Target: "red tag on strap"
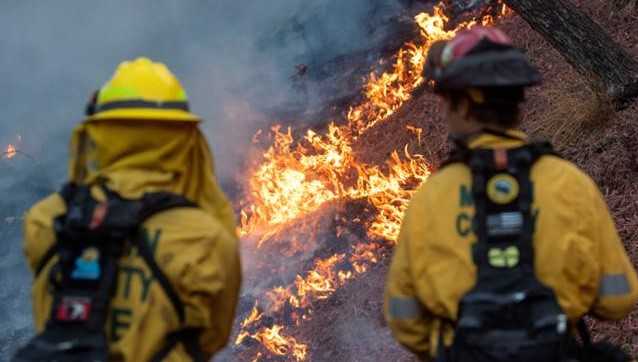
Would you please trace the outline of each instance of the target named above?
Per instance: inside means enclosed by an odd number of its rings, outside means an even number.
[[[57,307],[56,315],[56,319],[60,321],[84,321],[88,320],[90,314],[91,306],[91,301],[89,298],[81,297],[63,297],[61,302]]]
[[[105,203],[101,203],[97,204],[94,210],[89,228],[93,230],[99,227],[103,222],[106,216],[108,209],[108,203],[104,202]]]
[[[505,149],[495,149],[494,152],[494,160],[495,166],[497,170],[503,170],[507,169],[508,165],[508,159],[507,150]]]

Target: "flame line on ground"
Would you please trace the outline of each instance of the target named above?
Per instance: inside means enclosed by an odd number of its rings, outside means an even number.
[[[404,152],[407,161],[402,161],[396,150],[387,162],[388,170],[385,174],[378,166],[358,163],[352,149],[353,142],[379,123],[387,119],[410,98],[412,93],[424,81],[421,76],[427,51],[433,41],[451,38],[458,30],[481,23],[485,25],[494,21],[494,16],[489,15],[480,20],[461,24],[451,31],[444,30],[448,19],[439,7],[434,7],[434,15],[423,13],[415,17],[423,38],[421,44],[407,43],[398,53],[392,71],[380,74],[371,73],[364,89],[365,101],[349,109],[345,125],[330,123],[326,134],[320,135],[311,129],[307,131],[301,142],[295,142],[290,128],[284,133],[278,125],[270,131],[274,141],[263,155],[264,162],[255,169],[249,180],[249,206],[242,208],[240,234],[245,237],[257,237],[256,247],[260,247],[292,221],[300,218],[334,200],[351,199],[366,199],[379,213],[368,229],[368,237],[372,240],[385,240],[391,244],[396,241],[401,217],[414,190],[414,185],[407,187],[406,179],[415,178],[419,184],[428,179],[430,168],[423,155],[411,155],[405,146]],[[284,353],[299,361],[306,358],[307,345],[299,342],[293,337],[281,337],[280,332],[284,327],[276,324],[262,328],[255,333],[248,333],[245,329],[260,320],[263,314],[280,310],[286,304],[306,311],[298,321],[305,320],[304,315],[312,314],[312,302],[327,298],[356,275],[365,272],[370,265],[378,262],[383,244],[371,241],[353,245],[353,252],[349,259],[352,270],[336,270],[337,262],[345,259],[347,254],[337,254],[325,259],[316,260],[314,268],[305,273],[306,277],[297,275],[293,286],[272,288],[268,294],[277,301],[271,310],[260,311],[257,303],[243,324],[235,344],[240,344],[248,337],[259,341],[272,353],[279,355],[284,351],[281,342],[286,344]],[[353,186],[348,184],[350,173],[354,171],[357,175]],[[507,8],[503,5],[500,15],[505,15]],[[421,132],[415,131],[421,144]],[[261,357],[261,351],[255,358]]]

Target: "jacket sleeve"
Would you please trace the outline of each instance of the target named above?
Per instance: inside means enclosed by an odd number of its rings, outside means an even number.
[[[60,215],[67,211],[63,199],[57,194],[53,194],[36,204],[26,213],[23,225],[23,250],[27,260],[27,264],[34,273],[47,252],[53,245],[55,241],[55,234],[53,228],[53,220]]]
[[[598,292],[597,298],[592,309],[594,315],[603,319],[620,319],[625,317],[632,309],[638,299],[638,279],[634,267],[629,259],[623,244],[619,236],[604,199],[594,184],[592,205],[593,219],[590,223],[591,232],[598,247],[598,257],[600,268]]]
[[[197,259],[190,261],[192,266],[186,269],[181,279],[180,289],[186,309],[187,326],[202,329],[200,344],[205,354],[211,356],[226,345],[230,335],[238,300],[241,280],[241,271],[237,238],[226,231],[220,224],[219,230],[212,239],[205,243],[202,249],[192,251],[184,250],[185,257],[193,257]]]
[[[385,292],[385,304],[384,309],[385,317],[395,339],[401,344],[424,360],[429,360],[430,350],[430,342],[433,326],[433,318],[425,309],[417,296],[414,283],[411,276],[409,264],[409,251],[410,238],[411,212],[410,208],[406,213],[402,224],[399,239],[390,266]]]
[[[56,256],[52,257],[45,266],[44,261],[45,256],[50,248],[52,248],[55,242],[55,233],[53,229],[53,220],[58,216],[66,212],[66,207],[62,198],[57,194],[53,194],[36,204],[29,210],[25,216],[23,227],[23,248],[27,263],[31,271],[35,275],[36,271],[39,267],[43,267],[38,277],[33,279],[32,292],[32,314],[36,331],[40,332],[44,329],[49,313],[52,297],[48,287],[48,279],[49,271],[57,258]]]

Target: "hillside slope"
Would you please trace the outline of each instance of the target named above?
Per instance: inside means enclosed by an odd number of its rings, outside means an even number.
[[[526,106],[523,127],[533,137],[547,138],[554,141],[559,152],[582,168],[598,182],[606,198],[634,264],[638,266],[638,185],[634,182],[638,177],[638,126],[635,119],[638,115],[638,101],[622,112],[615,113],[588,89],[584,79],[574,72],[555,50],[516,15],[502,21],[501,26],[512,36],[519,47],[526,49],[530,57],[541,69],[546,82],[530,92]],[[412,357],[392,340],[383,321],[382,310],[382,293],[389,257],[383,261],[367,274],[336,293],[334,297],[317,308],[315,315],[320,317],[308,322],[301,329],[299,336],[306,340],[312,340],[310,355],[313,361],[380,361],[384,360],[411,361]],[[355,145],[358,157],[364,161],[382,163],[395,148],[408,143],[411,151],[423,154],[436,166],[444,158],[447,150],[446,131],[438,101],[434,95],[425,92],[411,100],[389,120],[378,125]],[[638,14],[618,14],[610,17],[610,9],[603,1],[583,0],[578,4],[610,32],[613,37],[633,54],[638,56]],[[596,338],[607,338],[623,345],[634,354],[638,354],[638,309],[623,321],[614,323],[593,323]],[[407,126],[423,128],[423,135],[420,143]]]

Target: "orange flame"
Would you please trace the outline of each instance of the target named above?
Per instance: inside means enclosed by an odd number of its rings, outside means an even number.
[[[259,313],[258,307],[258,303],[256,300],[255,304],[248,317],[242,322],[241,327],[244,328],[247,326],[252,324],[260,320],[262,316],[262,313]]]
[[[434,7],[434,14],[418,14],[415,19],[422,33],[421,44],[408,43],[399,51],[392,69],[379,75],[371,73],[364,89],[365,101],[349,109],[346,124],[340,125],[331,122],[325,135],[309,129],[300,142],[295,142],[290,128],[282,130],[280,126],[273,127],[271,134],[275,142],[263,153],[263,159],[249,177],[247,199],[242,203],[240,235],[256,239],[258,246],[281,230],[289,222],[319,209],[325,203],[339,199],[364,199],[394,192],[405,185],[397,185],[397,176],[409,170],[411,176],[424,181],[429,173],[427,165],[422,156],[406,153],[407,161],[403,161],[393,155],[391,159],[393,174],[384,173],[376,166],[358,162],[352,148],[353,142],[368,130],[391,115],[410,98],[412,91],[423,82],[422,74],[427,52],[433,41],[451,38],[458,30],[475,24],[475,22],[462,24],[454,30],[446,31],[445,26],[449,19],[445,16],[441,7]],[[353,172],[359,175],[355,187],[350,183]],[[379,180],[383,185],[371,185]]]
[[[422,75],[428,49],[434,41],[452,38],[459,30],[479,24],[488,24],[494,21],[492,16],[461,24],[453,30],[445,30],[448,20],[441,7],[435,7],[433,14],[422,13],[414,17],[422,36],[417,42],[405,44],[399,51],[390,70],[380,74],[371,72],[363,89],[364,101],[349,108],[344,124],[332,122],[323,134],[309,129],[299,141],[294,138],[292,130],[274,126],[271,130],[272,143],[263,154],[261,162],[251,171],[248,179],[246,199],[242,200],[241,220],[239,232],[245,241],[252,241],[257,248],[278,238],[280,232],[293,222],[320,209],[332,201],[363,200],[373,207],[374,216],[365,226],[369,241],[356,241],[348,252],[335,254],[328,258],[315,260],[312,268],[302,275],[297,275],[291,285],[275,287],[265,293],[267,301],[266,309],[259,309],[257,303],[243,323],[235,344],[241,344],[247,337],[260,341],[265,348],[274,354],[293,358],[299,361],[305,359],[308,347],[294,338],[281,336],[282,326],[277,324],[267,327],[258,325],[263,314],[272,315],[285,312],[297,324],[312,317],[312,304],[328,298],[357,275],[364,273],[381,259],[384,254],[397,240],[402,216],[415,189],[429,178],[430,165],[422,155],[412,154],[406,144],[402,151],[394,150],[383,167],[359,161],[353,149],[355,141],[376,125],[385,121],[412,97],[412,92],[424,82]],[[423,129],[409,125],[408,131],[414,133],[421,145]],[[508,9],[504,7],[499,12],[504,13]],[[352,223],[362,223],[358,218]],[[309,230],[297,230],[300,234]]]
[[[13,144],[9,144],[7,147],[5,152],[4,153],[5,157],[8,159],[10,159],[16,156],[17,152],[17,150]]]
[[[416,135],[419,145],[421,145],[422,141],[422,137],[423,129],[418,127],[408,125],[406,128],[407,130]]]
[[[279,325],[275,325],[270,328],[264,328],[252,336],[252,338],[262,343],[263,346],[275,355],[283,356],[290,355],[297,361],[302,361],[305,359],[307,352],[307,345],[298,342],[294,337],[281,335],[281,331],[283,330],[283,326]]]

